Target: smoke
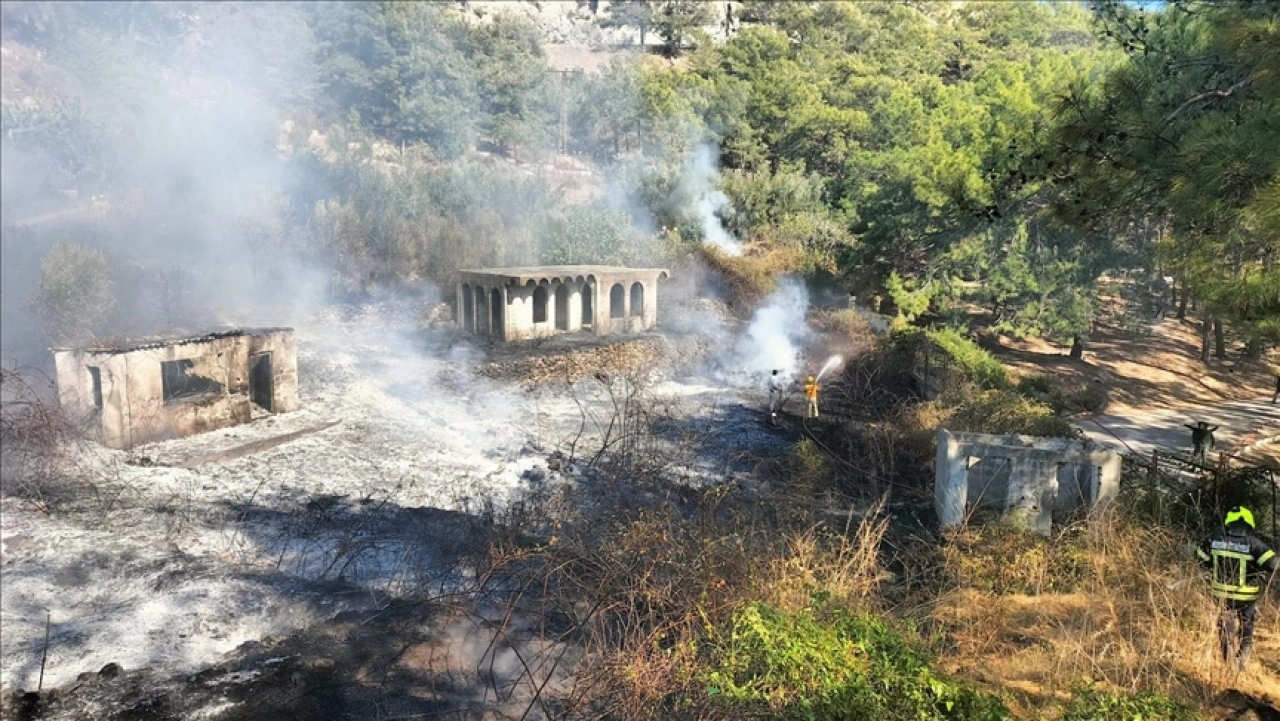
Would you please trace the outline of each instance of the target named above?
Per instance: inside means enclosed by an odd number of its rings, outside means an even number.
[[[21,101],[31,114],[31,133],[6,133],[0,161],[5,179],[22,176],[22,183],[5,183],[0,199],[6,228],[3,265],[20,267],[18,282],[4,287],[4,353],[34,360],[43,347],[27,303],[39,283],[39,261],[62,238],[99,248],[106,254],[118,311],[100,334],[149,334],[163,329],[197,333],[217,324],[222,311],[251,309],[268,300],[310,312],[321,305],[324,272],[300,261],[295,235],[302,218],[288,212],[290,183],[314,181],[299,177],[277,146],[282,126],[314,91],[316,80],[311,31],[295,8],[276,4],[175,6],[140,4],[128,16],[140,29],[162,21],[175,23],[172,46],[160,47],[144,32],[118,33],[110,5],[66,3],[51,9],[61,31],[38,36],[7,35],[4,46],[21,66],[7,69],[59,82],[36,82]],[[77,145],[62,147],[39,136],[40,122],[67,125]],[[273,310],[248,319],[250,324],[277,325],[295,320]],[[6,71],[6,107],[20,99],[10,95],[12,75]]]
[[[687,211],[696,217],[703,232],[704,243],[732,256],[742,256],[742,244],[724,228],[721,218],[724,213],[731,209],[728,197],[718,189],[719,176],[717,154],[714,148],[706,144],[699,144],[688,154],[681,182],[681,194],[691,203]]]
[[[763,305],[757,309],[742,335],[738,339],[729,358],[721,366],[731,374],[748,374],[752,378],[765,375],[776,369],[789,376],[797,373],[801,348],[809,333],[806,317],[809,300],[807,290],[802,282],[792,278],[784,278],[779,282],[776,290],[767,297]]]

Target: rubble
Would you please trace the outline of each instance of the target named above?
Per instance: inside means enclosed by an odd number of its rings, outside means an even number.
[[[617,373],[654,365],[663,355],[663,341],[656,337],[644,337],[596,345],[583,345],[562,350],[554,349],[548,352],[522,353],[515,357],[500,356],[478,367],[477,372],[485,377],[502,380],[514,380],[527,388],[555,382],[572,381],[601,371]]]

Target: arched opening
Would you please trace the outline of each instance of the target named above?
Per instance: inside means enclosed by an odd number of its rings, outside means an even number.
[[[491,314],[491,333],[505,339],[505,332],[503,316],[504,310],[504,306],[502,293],[499,289],[495,288],[491,292],[490,312]]]
[[[644,289],[643,284],[639,282],[634,282],[631,288],[630,310],[632,317],[643,317],[644,313]]]
[[[581,292],[581,325],[585,328],[589,328],[593,326],[594,317],[593,302],[594,285],[584,285]]]
[[[466,332],[475,332],[474,303],[472,292],[472,287],[468,284],[461,284],[461,306],[459,309],[459,321],[458,325]]]
[[[610,318],[625,318],[625,291],[622,284],[615,284],[611,287],[610,294]]]
[[[475,303],[475,332],[483,334],[488,333],[490,330],[487,323],[488,317],[487,295],[485,289],[479,286],[474,287]]]
[[[570,294],[567,286],[563,283],[558,283],[554,294],[555,302],[555,326],[557,330],[565,331],[569,330],[569,302]]]
[[[547,321],[548,317],[547,307],[548,301],[548,295],[545,286],[539,285],[534,290],[532,298],[533,302],[533,323],[543,323]]]

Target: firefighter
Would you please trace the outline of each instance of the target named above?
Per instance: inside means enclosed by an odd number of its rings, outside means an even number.
[[[1242,505],[1231,509],[1226,515],[1223,529],[1197,549],[1197,557],[1212,573],[1211,594],[1223,603],[1223,613],[1219,616],[1218,629],[1223,661],[1232,661],[1228,657],[1231,641],[1229,623],[1234,620],[1236,638],[1240,642],[1234,662],[1242,669],[1252,648],[1257,603],[1261,595],[1265,577],[1270,573],[1275,573],[1279,564],[1275,551],[1253,532],[1256,527],[1252,512]]]
[[[1189,425],[1183,425],[1192,431],[1193,456],[1202,462],[1206,461],[1206,453],[1215,446],[1215,440],[1212,434],[1220,427],[1216,426],[1210,427],[1205,421],[1198,421],[1195,426]]]
[[[769,379],[769,405],[770,417],[772,421],[776,422],[777,412],[780,408],[784,389],[784,383],[779,370],[774,369]]]
[[[813,375],[807,376],[807,381],[804,387],[804,391],[805,395],[808,400],[808,418],[819,418],[818,403],[818,399],[819,387]]]

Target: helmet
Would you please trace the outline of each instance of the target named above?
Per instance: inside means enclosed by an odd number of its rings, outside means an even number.
[[[807,380],[808,380],[809,383],[813,383],[815,380],[814,376],[810,375]]]
[[[1242,521],[1252,528],[1256,528],[1254,518],[1252,513],[1248,508],[1241,506],[1236,506],[1226,513],[1224,524],[1229,526],[1236,522]]]

